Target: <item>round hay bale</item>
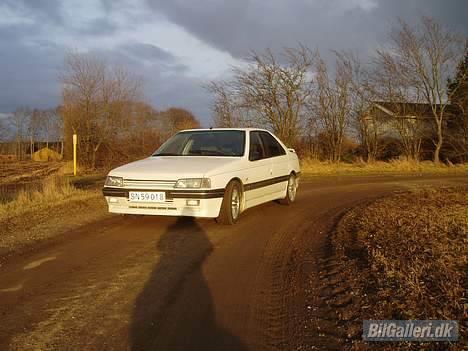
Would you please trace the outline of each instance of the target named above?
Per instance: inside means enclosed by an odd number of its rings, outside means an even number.
[[[59,161],[62,159],[61,155],[57,152],[53,150],[46,147],[43,148],[35,152],[32,156],[32,160],[40,162],[55,161]]]

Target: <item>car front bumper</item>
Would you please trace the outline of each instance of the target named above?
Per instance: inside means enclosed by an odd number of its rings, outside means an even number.
[[[183,189],[179,190],[167,190],[147,189],[146,191],[164,191],[166,194],[166,202],[130,202],[128,194],[131,190],[144,191],[145,189],[133,189],[121,188],[103,187],[103,193],[107,202],[110,213],[131,214],[152,215],[175,216],[187,216],[198,217],[215,218],[219,216],[220,209],[224,194],[224,189],[196,190],[187,190]]]

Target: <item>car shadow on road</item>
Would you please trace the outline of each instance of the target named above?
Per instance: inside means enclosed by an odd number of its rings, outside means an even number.
[[[175,223],[171,224],[162,235],[157,245],[157,250],[160,254],[160,258],[144,287],[136,299],[130,329],[131,350],[247,350],[247,348],[239,339],[217,324],[215,317],[215,308],[211,294],[201,269],[201,264],[213,249],[212,245],[205,232],[193,217],[177,218]]]

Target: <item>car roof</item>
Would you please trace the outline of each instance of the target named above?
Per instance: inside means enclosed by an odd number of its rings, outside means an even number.
[[[188,129],[182,130],[179,132],[192,131],[216,131],[218,130],[223,131],[227,131],[231,130],[236,131],[264,131],[269,132],[268,130],[259,128],[195,128],[193,129]]]

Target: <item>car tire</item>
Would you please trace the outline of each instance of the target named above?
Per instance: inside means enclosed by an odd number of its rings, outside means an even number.
[[[236,223],[239,217],[241,208],[241,197],[242,199],[241,184],[237,181],[231,181],[226,188],[220,210],[220,214],[216,219],[217,223],[229,225]]]
[[[297,178],[295,174],[291,173],[289,177],[288,182],[286,194],[285,198],[280,200],[280,203],[284,205],[291,205],[295,200],[297,192],[298,183]]]

